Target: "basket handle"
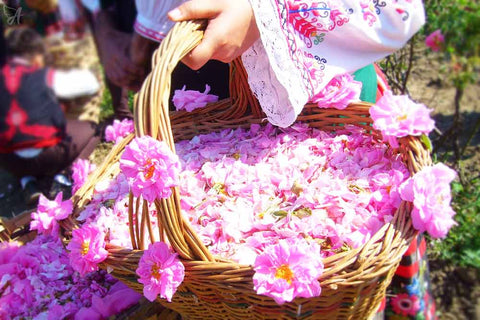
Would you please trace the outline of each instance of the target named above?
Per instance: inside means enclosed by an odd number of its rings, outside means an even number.
[[[135,105],[135,130],[138,137],[147,134],[155,138],[167,142],[173,151],[173,135],[159,137],[160,131],[171,132],[169,115],[168,100],[170,92],[171,78],[174,69],[180,60],[200,43],[203,37],[206,20],[195,20],[176,23],[154,53],[152,59],[152,71],[145,80],[136,98]],[[253,115],[256,119],[264,116],[259,103],[250,88],[247,79],[248,77],[240,57],[230,62],[230,76],[229,87],[231,104],[236,105],[224,113],[216,115],[216,118],[225,120],[242,117],[246,114]],[[159,112],[164,114],[166,123],[158,121]]]
[[[135,132],[136,136],[150,135],[155,139],[165,141],[170,148],[175,153],[174,139],[170,117],[169,102],[172,72],[180,60],[200,43],[203,37],[206,21],[197,21],[177,22],[154,53],[152,59],[152,71],[145,80],[140,91],[135,98],[134,106]],[[179,188],[173,188],[170,198],[155,201],[159,220],[172,247],[183,259],[200,261],[216,261],[211,254],[181,214]],[[233,117],[240,117],[247,112],[251,114],[261,115],[260,106],[249,89],[245,70],[238,60],[231,63],[230,74],[230,103],[233,108],[228,108],[219,118],[227,119]]]

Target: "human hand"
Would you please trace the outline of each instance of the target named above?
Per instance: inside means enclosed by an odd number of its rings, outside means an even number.
[[[213,59],[221,61],[226,63],[230,62],[239,56],[251,46],[260,36],[252,9],[248,0],[192,0],[184,3],[168,13],[168,17],[175,22],[198,19],[208,19],[208,25],[206,29],[201,43],[183,58],[182,62],[194,70],[201,68],[208,60]]]

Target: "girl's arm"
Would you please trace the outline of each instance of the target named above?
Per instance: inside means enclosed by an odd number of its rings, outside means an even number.
[[[382,1],[360,0],[300,1],[286,0],[191,0],[169,13],[170,18],[175,21],[205,18],[210,19],[203,42],[183,61],[189,66],[197,68],[210,59],[216,59],[226,62],[243,53],[242,59],[249,75],[250,86],[259,99],[264,111],[271,122],[280,126],[287,126],[294,122],[298,114],[312,97],[326,86],[333,77],[348,72],[352,72],[382,58],[400,48],[418,31],[425,21],[423,5],[420,0],[386,0]],[[259,33],[260,39],[255,41]]]

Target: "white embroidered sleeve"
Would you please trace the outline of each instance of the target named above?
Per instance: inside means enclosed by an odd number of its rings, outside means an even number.
[[[168,19],[167,14],[170,10],[185,2],[181,0],[164,0],[160,1],[144,0],[136,0],[137,16],[134,26],[135,31],[142,36],[158,42],[164,39],[169,30],[172,28],[174,23]]]
[[[400,48],[418,31],[425,21],[423,3],[419,0],[341,0],[319,1],[263,0],[250,0],[262,38],[243,54],[242,59],[249,76],[249,84],[259,101],[270,122],[279,126],[286,127],[293,123],[305,104],[317,93],[326,86],[333,77],[348,72],[352,72],[382,58]]]
[[[75,4],[75,0],[59,0],[58,3],[58,8],[63,21],[70,23],[74,22],[80,17],[80,13],[76,3]]]
[[[100,1],[98,0],[81,0],[82,5],[86,8],[92,13],[95,13],[99,11],[100,9]]]

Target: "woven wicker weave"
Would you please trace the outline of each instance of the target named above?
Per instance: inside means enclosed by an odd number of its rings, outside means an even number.
[[[11,218],[0,217],[0,243],[5,242],[10,242],[15,241],[23,245],[35,239],[38,231],[30,230],[31,214],[35,209],[31,210],[27,210]],[[133,306],[114,316],[109,317],[109,320],[124,320],[131,319],[154,320],[177,320],[181,318],[178,313],[170,309],[165,308],[161,304],[154,302],[153,303],[142,297],[139,302]]]
[[[7,242],[15,240],[21,243],[25,243],[32,240],[36,237],[37,231],[30,231],[29,225],[31,220],[31,216],[32,210],[27,210],[11,218],[0,217],[0,242]]]
[[[166,237],[185,265],[185,279],[170,303],[159,300],[167,307],[179,312],[186,319],[356,319],[370,319],[378,308],[400,260],[415,234],[409,216],[411,204],[403,202],[392,221],[384,226],[373,238],[360,248],[336,254],[324,259],[324,273],[319,280],[322,288],[321,297],[307,299],[301,298],[279,306],[270,298],[257,295],[253,289],[253,267],[214,258],[181,215],[179,193],[176,189],[169,199],[156,201],[161,235],[150,235],[156,238]],[[174,140],[187,139],[199,134],[229,128],[236,128],[256,123],[264,123],[264,116],[248,88],[245,71],[239,62],[232,63],[231,74],[231,98],[210,105],[192,112],[169,112],[168,103],[171,73],[178,61],[200,42],[203,34],[201,22],[185,22],[175,26],[153,56],[153,69],[136,98],[135,119],[136,135],[150,135],[156,139],[163,140],[174,150]],[[112,274],[142,293],[143,286],[137,282],[135,271],[143,251],[148,245],[142,241],[144,233],[151,231],[145,204],[130,204],[130,221],[137,221],[130,224],[133,250],[106,245],[110,255],[101,267],[114,269]],[[297,120],[330,132],[343,124],[355,124],[366,128],[378,138],[378,133],[371,129],[368,103],[351,104],[346,110],[329,110],[307,105]],[[86,184],[74,196],[76,215],[87,204],[97,182],[117,175],[119,171],[119,158],[126,145],[133,138],[132,134],[113,149],[102,166],[97,169]],[[412,173],[431,163],[429,154],[417,138],[409,137],[400,140],[399,152]],[[77,226],[75,215],[61,223],[67,235]]]

